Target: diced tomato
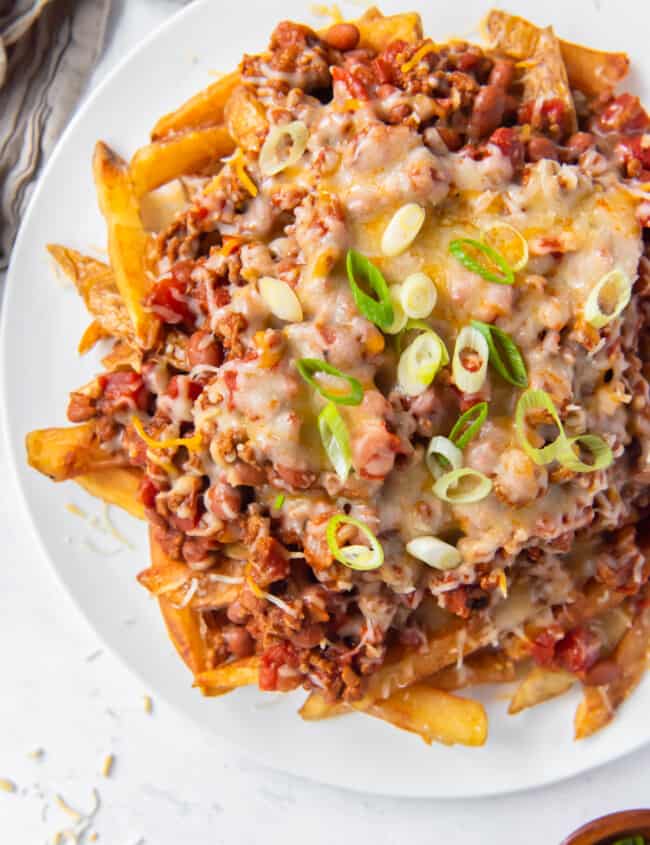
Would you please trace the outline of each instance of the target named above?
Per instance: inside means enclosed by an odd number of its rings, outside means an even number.
[[[551,98],[544,101],[540,110],[541,114],[546,120],[550,126],[562,126],[565,120],[567,111],[566,103],[561,98]]]
[[[141,410],[147,410],[149,394],[141,375],[131,370],[114,372],[100,376],[99,380],[103,393],[101,403],[101,410],[105,413],[110,413],[124,405]]]
[[[231,370],[227,370],[223,373],[223,377],[228,393],[228,406],[229,410],[234,409],[234,393],[236,389],[237,379],[237,372]]]
[[[491,134],[488,142],[497,146],[505,156],[509,158],[514,169],[517,170],[523,166],[525,157],[525,149],[516,129],[511,127],[501,127]]]
[[[617,147],[617,151],[624,161],[635,159],[640,162],[643,169],[650,169],[650,134],[628,136],[621,138]]]
[[[155,502],[159,489],[149,477],[144,477],[141,483],[139,493],[141,501],[145,508],[152,509],[155,507]]]
[[[259,686],[261,690],[271,691],[278,690],[286,691],[298,685],[300,676],[296,673],[289,672],[284,676],[279,676],[279,671],[283,666],[295,670],[299,664],[297,653],[290,643],[284,643],[274,645],[267,649],[262,656],[259,671]]]
[[[549,666],[553,662],[555,654],[555,646],[562,637],[562,630],[557,626],[551,626],[537,635],[533,640],[530,649],[532,658],[541,666]]]
[[[333,82],[341,82],[347,89],[350,97],[359,99],[364,101],[369,100],[369,93],[364,83],[360,80],[349,70],[336,66],[331,69]]]
[[[601,643],[596,633],[584,627],[578,627],[569,632],[557,645],[555,651],[555,659],[558,664],[569,671],[579,674],[588,671],[597,661],[600,655]]]
[[[174,325],[182,323],[191,330],[195,327],[195,316],[186,297],[186,293],[190,280],[191,265],[187,262],[181,262],[174,267],[171,275],[159,281],[148,296],[147,303],[155,314],[168,324]]]
[[[173,399],[177,398],[181,392],[188,397],[192,401],[196,400],[203,390],[203,385],[187,376],[175,375],[170,380],[165,393],[168,396]]]
[[[641,104],[639,98],[628,93],[624,93],[612,99],[600,114],[598,120],[600,127],[606,131],[642,131],[650,127],[650,119]]]

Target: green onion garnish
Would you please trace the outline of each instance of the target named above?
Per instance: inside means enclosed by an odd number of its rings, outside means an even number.
[[[522,448],[535,464],[540,465],[548,464],[557,459],[561,449],[565,444],[566,436],[556,408],[550,396],[546,391],[539,389],[530,389],[522,393],[518,401],[515,414],[515,428],[518,439]],[[558,431],[556,438],[550,443],[541,448],[536,448],[530,443],[526,431],[526,417],[529,411],[542,412],[542,423],[546,423],[545,417],[549,416]]]
[[[646,841],[643,837],[639,835],[635,835],[635,836],[617,840],[612,845],[646,845]]]
[[[515,278],[514,271],[503,256],[490,246],[474,239],[464,238],[453,240],[449,245],[449,252],[467,269],[475,273],[488,281],[499,284],[510,285],[514,284]],[[478,252],[494,267],[501,271],[500,273],[481,262],[481,258],[475,254]]]
[[[633,281],[619,269],[614,269],[602,277],[590,292],[584,307],[584,315],[586,322],[598,330],[606,325],[621,314],[630,301]],[[609,308],[605,312],[601,306],[601,300],[609,301]]]
[[[273,510],[280,510],[284,504],[285,498],[285,494],[278,494],[274,500],[273,505]]]
[[[344,514],[337,514],[330,519],[327,525],[326,536],[330,551],[335,559],[349,568],[359,571],[369,571],[379,568],[384,562],[384,553],[381,544],[370,529],[362,522]],[[340,547],[338,543],[337,532],[340,525],[351,525],[358,529],[367,539],[370,545],[352,545]]]
[[[427,326],[427,330],[417,336],[409,346],[401,353],[397,370],[397,376],[398,384],[407,396],[416,396],[423,392],[434,379],[440,369],[448,363],[449,359],[448,353],[444,343],[437,333]]]
[[[586,434],[566,439],[564,444],[565,448],[561,449],[558,459],[563,466],[575,472],[589,472],[607,468],[613,461],[613,455],[611,449],[603,439],[595,435]],[[574,450],[574,446],[582,447],[591,453],[593,459],[591,463],[586,463],[581,460]]]
[[[434,478],[438,479],[445,473],[453,469],[458,469],[462,466],[463,458],[461,450],[448,438],[441,436],[435,436],[431,440],[427,449],[426,458],[426,462],[429,469]]]
[[[334,404],[330,401],[318,415],[318,426],[322,442],[329,459],[341,481],[345,483],[352,465],[352,454],[347,426]]]
[[[466,467],[453,470],[441,476],[433,485],[433,492],[439,498],[452,504],[467,504],[479,501],[486,497],[492,490],[492,481],[482,473],[470,468]]]
[[[360,253],[352,249],[347,252],[346,266],[349,282],[353,297],[358,309],[365,317],[385,332],[393,325],[394,316],[389,289],[382,273],[372,262]],[[374,299],[363,291],[357,282],[357,279],[365,281],[374,291],[379,299]]]
[[[516,387],[523,388],[528,387],[528,378],[525,364],[519,350],[509,334],[493,325],[474,320],[470,324],[481,333],[487,341],[489,349],[489,362],[500,375],[508,382]]]
[[[300,374],[305,381],[327,399],[337,404],[346,405],[359,405],[363,398],[363,389],[361,383],[355,378],[347,375],[322,359],[310,358],[303,358],[296,361],[296,365]],[[320,372],[337,377],[348,382],[350,389],[348,393],[344,394],[332,393],[316,380],[313,375]]]
[[[454,425],[449,435],[449,440],[457,447],[462,450],[478,433],[487,418],[488,412],[488,403],[484,401],[474,405],[468,410],[462,414]]]
[[[529,389],[521,395],[517,405],[515,416],[515,429],[521,446],[528,456],[538,465],[548,464],[555,460],[568,469],[578,473],[597,471],[609,467],[613,461],[612,451],[603,439],[596,435],[584,434],[569,438],[565,433],[554,403],[546,391]],[[526,433],[526,415],[531,410],[540,411],[549,416],[559,432],[553,441],[541,448],[532,447]],[[582,461],[574,449],[581,446],[590,452],[593,458],[592,464]]]

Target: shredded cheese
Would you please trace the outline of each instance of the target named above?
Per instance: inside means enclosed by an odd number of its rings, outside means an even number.
[[[145,431],[139,418],[134,416],[131,421],[134,428],[139,436],[147,445],[150,449],[161,449],[176,448],[184,446],[191,451],[196,451],[201,447],[202,439],[201,432],[196,432],[191,438],[172,438],[161,440],[156,440],[148,435]]]
[[[110,754],[104,758],[101,772],[103,777],[108,778],[111,774],[114,762],[114,755]]]
[[[418,49],[414,55],[406,62],[402,65],[400,69],[403,74],[407,73],[411,70],[428,54],[435,51],[436,47],[431,41]]]
[[[182,609],[186,607],[190,602],[198,590],[199,588],[199,582],[196,578],[192,578],[190,584],[182,601],[177,607],[177,609]]]
[[[257,187],[248,174],[245,167],[242,150],[239,147],[234,154],[228,158],[223,160],[232,164],[234,168],[237,178],[244,189],[253,197],[257,196],[258,192]]]
[[[79,517],[83,519],[87,519],[88,514],[74,503],[66,503],[65,506],[67,511],[73,515]]]
[[[312,13],[313,14],[318,17],[330,18],[333,23],[340,23],[344,21],[344,18],[337,4],[333,4],[329,6],[325,4],[312,4],[310,8]]]
[[[508,587],[507,578],[505,573],[503,569],[500,568],[498,578],[498,586],[503,598],[507,598],[508,594]]]
[[[17,791],[16,784],[12,781],[8,779],[0,778],[0,790],[5,791],[3,792],[13,793]]]
[[[147,714],[151,714],[153,711],[153,700],[149,695],[145,695],[143,699],[144,709]]]
[[[265,600],[279,608],[285,613],[294,617],[298,615],[295,609],[276,596],[261,589],[254,581],[250,574],[250,562],[246,567],[246,582],[249,587],[255,596],[259,599]]]
[[[218,254],[227,257],[236,249],[245,242],[243,238],[236,236],[223,236],[223,245],[218,249]]]

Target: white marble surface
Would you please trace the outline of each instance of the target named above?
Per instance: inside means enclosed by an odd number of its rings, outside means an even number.
[[[312,845],[372,840],[377,845],[410,841],[457,843],[555,845],[573,828],[600,813],[650,804],[650,749],[558,786],[522,795],[479,801],[400,801],[347,793],[264,770],[212,736],[207,736],[157,700],[151,715],[144,713],[143,696],[148,693],[131,674],[101,647],[93,633],[64,594],[32,539],[9,471],[4,442],[0,447],[0,476],[6,481],[0,502],[0,668],[0,778],[10,778],[18,785],[15,794],[0,792],[0,843],[27,845],[51,841],[53,833],[70,822],[55,802],[57,792],[82,809],[91,806],[91,789],[96,786],[103,801],[94,826],[100,841],[112,845],[186,845],[308,842]],[[181,4],[172,0],[117,0],[108,48],[94,82],[140,39]],[[111,778],[101,777],[102,761],[109,752],[116,756]],[[38,761],[28,755],[37,747],[46,751]],[[449,778],[453,777],[453,751],[449,754]]]

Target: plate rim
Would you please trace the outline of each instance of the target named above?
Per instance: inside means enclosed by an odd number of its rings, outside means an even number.
[[[0,319],[0,423],[12,482],[17,490],[19,504],[33,540],[56,581],[106,650],[135,678],[156,690],[156,683],[150,683],[145,672],[129,660],[120,647],[112,644],[107,635],[100,631],[78,594],[68,587],[61,568],[50,551],[30,503],[22,474],[26,462],[11,434],[10,425],[9,378],[9,305],[17,285],[15,269],[37,207],[47,184],[49,176],[72,136],[92,105],[135,58],[148,49],[161,35],[179,24],[183,19],[200,13],[200,8],[210,6],[210,0],[195,0],[172,14],[126,52],[92,89],[86,88],[76,111],[57,142],[35,185],[13,246],[5,281]],[[382,786],[373,782],[363,786],[354,778],[343,775],[339,780],[299,764],[293,765],[286,760],[276,766],[263,753],[233,740],[204,722],[197,715],[183,711],[180,703],[162,691],[157,694],[180,718],[190,720],[204,735],[219,739],[236,752],[253,760],[269,772],[275,771],[306,779],[312,782],[361,794],[416,799],[465,800],[469,798],[490,798],[527,793],[569,780],[587,772],[599,769],[650,744],[650,730],[646,736],[634,736],[631,730],[627,736],[629,741],[612,750],[603,750],[588,759],[578,753],[569,758],[571,763],[562,773],[540,774],[534,779],[524,776],[520,782],[507,788],[486,786],[482,789],[473,788],[469,791],[413,789],[398,790],[394,785]]]

